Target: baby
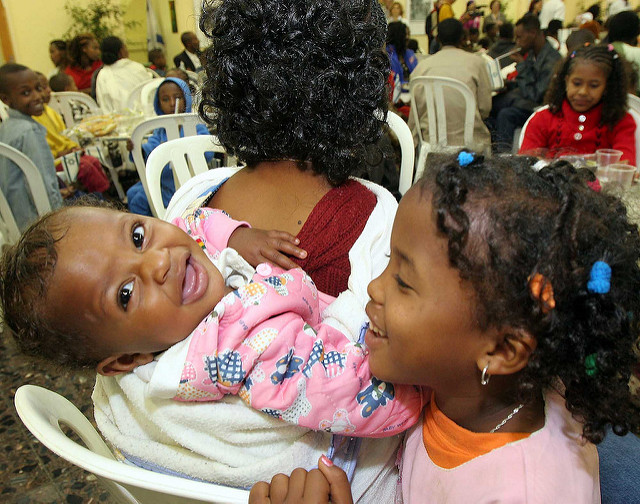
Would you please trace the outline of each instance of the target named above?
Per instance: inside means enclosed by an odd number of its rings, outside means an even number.
[[[335,433],[372,437],[389,436],[402,431],[417,422],[423,401],[417,388],[387,384],[371,376],[363,347],[321,320],[321,312],[333,298],[318,293],[311,279],[301,269],[284,270],[261,262],[254,271],[235,250],[224,248],[240,241],[247,228],[219,211],[203,208],[171,224],[156,219],[94,207],[71,207],[47,215],[26,231],[18,244],[4,255],[1,271],[2,298],[6,324],[12,329],[21,348],[27,353],[44,355],[62,362],[94,366],[99,374],[113,376],[153,362],[147,370],[149,396],[189,401],[219,400],[225,393],[237,394],[252,407],[299,426]],[[297,251],[291,236],[286,252]],[[332,405],[352,403],[349,410]],[[336,396],[351,397],[353,401],[339,401]]]

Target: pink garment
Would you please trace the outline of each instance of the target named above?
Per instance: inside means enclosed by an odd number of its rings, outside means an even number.
[[[312,429],[363,437],[386,437],[402,432],[418,421],[423,404],[421,392],[414,386],[397,386],[377,380],[369,370],[366,349],[332,327],[321,323],[321,313],[326,305],[327,296],[319,294],[311,278],[301,268],[287,271],[265,263],[258,265],[252,282],[225,296],[190,335],[182,374],[175,399],[185,401],[215,401],[227,394],[238,394],[249,406],[291,423]],[[185,220],[177,219],[173,221],[189,233],[213,259],[224,246],[219,235],[228,237],[236,226],[224,213],[207,208],[201,208]]]
[[[543,428],[522,440],[508,444],[452,469],[442,469],[431,461],[424,446],[421,423],[415,426],[406,437],[401,466],[401,491],[404,504],[429,503],[465,504],[470,503],[532,504],[569,503],[575,504],[600,503],[598,457],[595,445],[581,439],[582,426],[571,417],[564,403],[564,399],[556,393],[548,393],[545,398],[545,424]]]

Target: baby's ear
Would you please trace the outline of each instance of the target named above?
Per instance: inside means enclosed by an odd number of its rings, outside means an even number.
[[[479,369],[482,370],[486,364],[490,362],[490,369],[489,371],[491,375],[507,375],[516,373],[523,369],[527,364],[530,356],[537,346],[537,340],[532,334],[525,330],[521,329],[506,328],[491,350],[484,355],[478,362]]]
[[[98,373],[105,376],[113,376],[131,371],[137,367],[148,363],[153,360],[153,354],[149,353],[137,353],[133,354],[120,354],[111,356],[101,361],[96,367],[97,374]]]

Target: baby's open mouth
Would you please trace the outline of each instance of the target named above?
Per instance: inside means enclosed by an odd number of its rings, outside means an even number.
[[[185,266],[185,272],[182,285],[182,304],[188,304],[198,300],[204,295],[208,284],[208,276],[205,269],[192,258],[194,257],[190,255]]]

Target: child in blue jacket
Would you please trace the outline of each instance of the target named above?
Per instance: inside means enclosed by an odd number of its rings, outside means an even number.
[[[192,97],[189,87],[183,80],[169,76],[158,88],[154,100],[154,109],[158,115],[172,114],[176,112],[181,113],[190,113],[192,109]],[[151,216],[153,215],[145,192],[141,182],[136,182],[127,192],[127,201],[129,210],[134,213]],[[161,177],[161,186],[163,202],[166,208],[175,191],[175,185],[171,168],[168,163],[163,169]],[[146,161],[150,153],[159,145],[167,141],[167,135],[164,128],[157,128],[142,146],[144,160]],[[198,124],[197,129],[197,135],[210,135],[209,131],[204,124]],[[130,141],[127,146],[129,150],[133,150],[133,145]]]

